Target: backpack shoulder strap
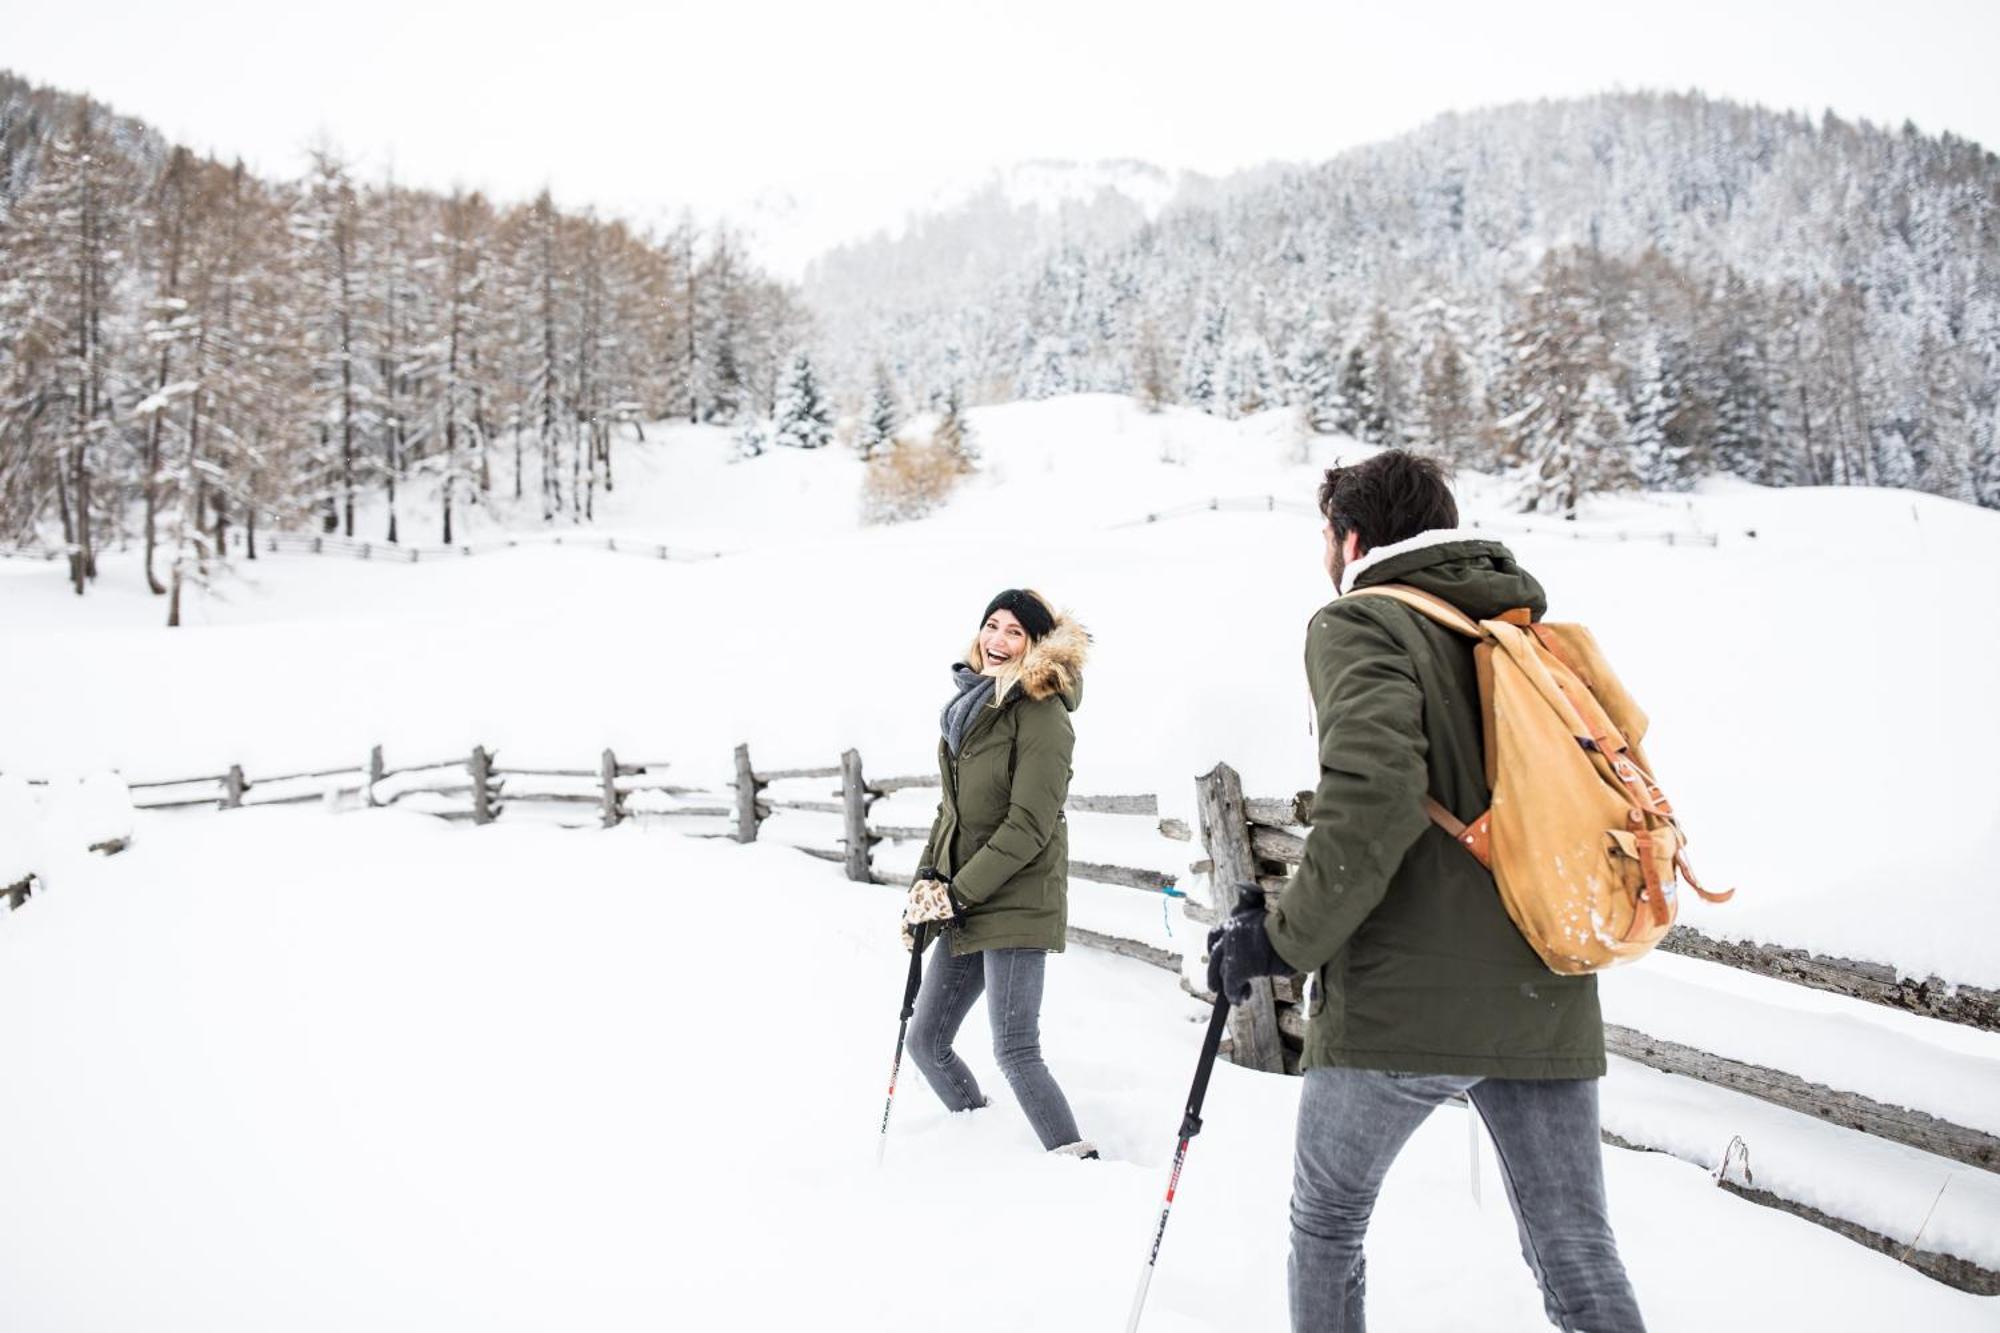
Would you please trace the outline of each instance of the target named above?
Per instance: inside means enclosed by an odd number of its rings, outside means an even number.
[[[1397,600],[1421,615],[1468,638],[1487,643],[1493,635],[1446,600],[1408,585],[1385,584],[1351,590],[1346,596],[1374,595]],[[1482,866],[1491,867],[1490,831],[1491,811],[1484,812],[1470,826],[1457,818],[1440,802],[1427,793],[1423,799],[1424,810],[1431,821],[1471,854]]]
[[[1351,590],[1343,596],[1381,596],[1400,602],[1429,619],[1464,636],[1483,641],[1491,636],[1481,626],[1442,598],[1407,585],[1397,584],[1384,584]]]

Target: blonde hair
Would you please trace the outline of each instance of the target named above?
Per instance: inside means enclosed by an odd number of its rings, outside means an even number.
[[[1031,638],[1029,649],[1012,660],[994,675],[995,685],[991,706],[996,708],[1003,705],[1014,689],[1018,686],[1025,671],[1027,660],[1037,642]],[[984,674],[985,664],[980,646],[980,633],[976,632],[965,656],[966,665]],[[1060,623],[1063,618],[1048,598],[1033,589],[1025,588],[1021,590],[1036,599],[1049,614],[1053,626]]]

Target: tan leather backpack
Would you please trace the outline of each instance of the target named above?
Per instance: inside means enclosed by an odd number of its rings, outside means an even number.
[[[1408,585],[1390,584],[1352,590],[1347,596],[1387,596],[1477,643],[1474,649],[1484,727],[1484,768],[1492,805],[1468,826],[1427,795],[1427,814],[1491,871],[1509,917],[1550,969],[1561,974],[1588,974],[1645,955],[1667,932],[1677,916],[1677,877],[1707,901],[1726,901],[1735,892],[1709,893],[1697,881],[1684,855],[1685,839],[1671,805],[1652,777],[1641,746],[1648,718],[1618,680],[1588,629],[1580,625],[1535,623],[1526,609],[1475,622],[1448,602]]]

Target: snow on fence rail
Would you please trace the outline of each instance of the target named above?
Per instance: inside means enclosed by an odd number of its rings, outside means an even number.
[[[1667,529],[1654,531],[1604,530],[1580,524],[1540,525],[1508,520],[1466,519],[1464,526],[1472,529],[1515,533],[1576,541],[1593,541],[1613,543],[1656,542],[1671,546],[1716,547],[1720,542],[1717,534]],[[1285,512],[1316,516],[1316,510],[1311,504],[1267,496],[1215,497],[1147,513],[1140,518],[1110,525],[1114,529],[1135,527],[1207,512]]]

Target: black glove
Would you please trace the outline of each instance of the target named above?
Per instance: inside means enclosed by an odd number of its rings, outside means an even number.
[[[1209,953],[1207,984],[1211,992],[1226,997],[1231,1004],[1241,1004],[1249,998],[1251,981],[1260,977],[1289,975],[1294,969],[1275,953],[1265,927],[1266,914],[1261,890],[1253,885],[1238,885],[1238,904],[1224,923],[1208,932],[1207,945]]]

